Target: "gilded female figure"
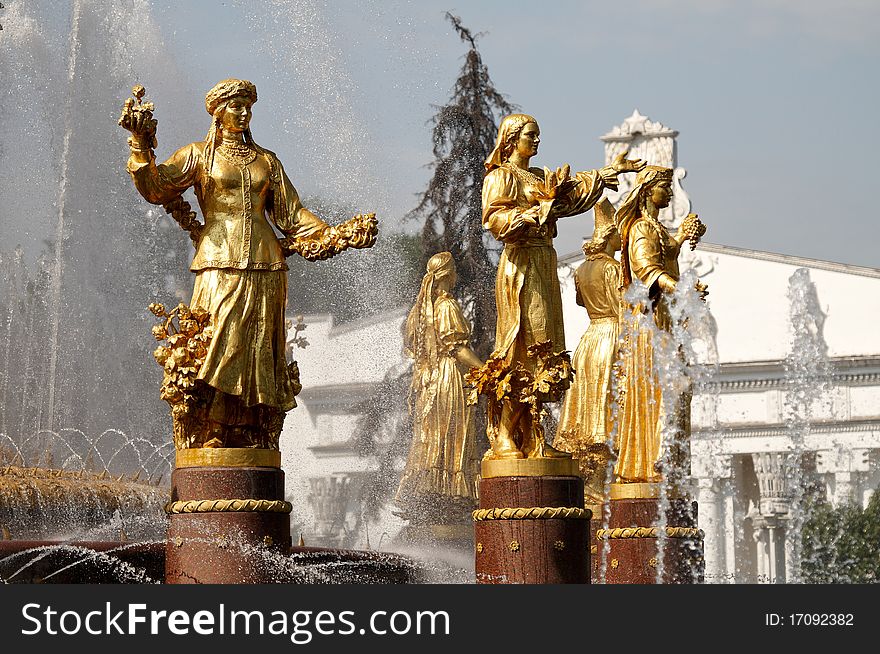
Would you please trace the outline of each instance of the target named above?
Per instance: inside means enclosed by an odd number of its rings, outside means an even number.
[[[552,241],[556,234],[556,219],[588,211],[600,198],[605,188],[616,188],[618,173],[639,170],[645,164],[618,156],[613,165],[597,170],[577,173],[573,179],[568,176],[568,167],[554,172],[529,167],[530,159],[537,154],[541,131],[534,117],[523,114],[512,114],[502,120],[494,149],[485,162],[486,172],[482,192],[483,226],[504,244],[496,277],[496,296],[497,316],[495,350],[492,355],[510,365],[521,364],[527,369],[534,369],[534,362],[528,355],[528,347],[549,341],[554,352],[564,351],[565,347],[556,254]],[[527,405],[505,402],[489,456],[493,458],[526,458],[546,456],[570,456],[545,444],[538,431],[526,424],[530,419]]]
[[[405,470],[395,500],[411,521],[448,521],[459,514],[467,515],[476,502],[477,455],[472,407],[466,405],[462,370],[484,365],[469,345],[470,328],[458,303],[451,294],[456,282],[456,266],[450,252],[440,252],[429,259],[418,297],[406,320],[404,335],[405,352],[413,361],[412,394],[414,398],[413,415],[413,438]]]
[[[582,245],[586,260],[577,269],[575,277],[576,302],[587,310],[590,322],[574,353],[572,363],[575,376],[563,402],[554,447],[577,456],[585,481],[585,493],[591,504],[603,502],[606,470],[611,453],[609,439],[612,432],[612,379],[618,352],[621,274],[620,265],[614,256],[622,245],[614,221],[614,208],[605,198],[595,206],[595,228],[591,239]]]
[[[675,235],[671,234],[657,219],[659,211],[668,205],[671,199],[672,169],[649,165],[637,177],[634,187],[616,213],[615,218],[622,241],[621,268],[624,290],[636,279],[648,289],[651,326],[642,324],[637,320],[627,320],[625,325],[632,325],[625,335],[626,343],[623,349],[623,375],[621,391],[624,396],[621,408],[617,441],[618,459],[614,470],[617,483],[645,482],[653,483],[661,481],[664,451],[670,444],[663,442],[664,406],[674,407],[670,422],[676,430],[687,436],[690,430],[690,393],[686,392],[664,404],[663,393],[672,391],[662,388],[658,377],[655,353],[659,345],[655,340],[669,338],[672,325],[669,303],[679,281],[678,255],[684,241],[690,239],[693,245],[706,229],[693,214],[687,217]],[[624,309],[637,317],[644,308],[637,306]],[[706,286],[698,282],[697,290],[705,297]]]
[[[196,276],[190,307],[209,312],[213,333],[195,382],[202,420],[202,429],[182,435],[175,424],[175,441],[178,448],[213,447],[252,447],[276,449],[284,413],[294,407],[297,380],[291,378],[285,356],[285,310],[287,299],[286,251],[276,229],[293,243],[328,235],[329,226],[304,207],[276,155],[256,144],[251,134],[250,123],[258,92],[252,82],[230,78],[215,85],[206,95],[205,107],[212,120],[206,139],[179,148],[164,164],[155,163],[155,121],[148,111],[133,110],[129,99],[119,123],[132,133],[127,168],[139,193],[150,203],[171,206],[187,188],[193,187],[205,223],[191,231],[196,251],[190,268]],[[372,245],[371,237],[356,247]]]

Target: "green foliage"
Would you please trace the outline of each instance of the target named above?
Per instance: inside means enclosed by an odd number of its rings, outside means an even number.
[[[877,583],[880,579],[880,492],[875,491],[865,510],[856,505],[849,504],[834,508],[824,499],[811,501],[807,508],[807,517],[802,530],[802,569],[804,582],[817,584],[840,583]]]

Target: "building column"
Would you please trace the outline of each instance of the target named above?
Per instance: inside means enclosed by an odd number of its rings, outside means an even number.
[[[726,583],[725,557],[726,539],[724,531],[723,510],[721,492],[721,480],[701,477],[698,481],[698,505],[699,509],[698,522],[700,528],[705,532],[704,545],[705,571],[705,579],[707,583]]]
[[[352,480],[351,476],[346,474],[336,474],[325,476],[309,478],[310,492],[307,499],[315,515],[314,535],[322,546],[337,546],[343,535],[344,527],[349,496],[349,492]]]
[[[788,576],[799,568],[797,558],[798,554],[791,539],[787,537],[786,529],[791,507],[791,496],[785,474],[786,452],[765,452],[751,454],[758,482],[760,497],[759,504],[750,512],[756,539],[759,543],[758,549],[759,573],[766,583],[785,583]],[[761,543],[766,543],[762,549]]]
[[[757,578],[758,583],[768,583],[769,575],[768,533],[759,522],[761,521],[760,515],[752,518],[753,526],[753,532],[752,536],[756,546]]]
[[[705,455],[692,457],[691,468],[697,483],[698,525],[705,533],[704,542],[705,576],[706,583],[728,583],[735,577],[734,542],[735,535],[725,526],[730,520],[728,508],[729,500],[732,496],[732,459],[730,455]]]

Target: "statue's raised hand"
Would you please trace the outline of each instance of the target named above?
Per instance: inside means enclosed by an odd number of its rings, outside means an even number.
[[[645,168],[646,162],[640,159],[630,160],[625,158],[628,154],[628,150],[617,155],[612,162],[612,166],[616,173],[634,172],[638,172]]]
[[[676,240],[682,245],[686,239],[690,241],[690,249],[694,250],[701,238],[706,232],[706,225],[702,223],[696,214],[690,213],[685,217],[676,234]]]
[[[129,139],[129,145],[133,148],[143,149],[154,148],[157,144],[156,137],[157,121],[153,117],[154,104],[150,102],[141,102],[145,92],[144,86],[137,85],[131,90],[135,98],[128,98],[125,102],[118,124],[133,134]]]

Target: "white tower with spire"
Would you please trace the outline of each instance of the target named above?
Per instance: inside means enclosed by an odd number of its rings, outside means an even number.
[[[679,132],[651,120],[635,109],[633,114],[600,138],[605,145],[605,164],[609,165],[618,154],[628,151],[628,158],[645,160],[648,164],[662,166],[673,169],[673,200],[669,207],[662,210],[659,217],[667,227],[676,228],[691,209],[691,204],[687,194],[681,186],[681,181],[687,174],[685,169],[677,166],[677,149],[676,138]],[[609,191],[606,195],[615,207],[621,202],[632,187],[635,175],[621,175],[618,192]]]

